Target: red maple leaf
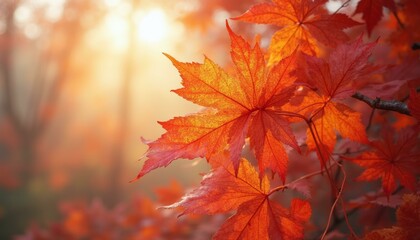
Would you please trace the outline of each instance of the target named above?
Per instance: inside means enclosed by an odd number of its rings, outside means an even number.
[[[313,126],[308,129],[307,134],[307,141],[308,145],[311,150],[316,150],[320,156],[321,160],[327,160],[336,143],[336,130],[342,137],[363,143],[367,142],[366,134],[361,120],[360,113],[356,112],[349,107],[336,101],[349,97],[355,93],[356,89],[354,85],[355,81],[362,81],[373,75],[378,68],[369,64],[368,59],[371,53],[375,43],[363,44],[361,37],[357,41],[350,43],[340,45],[329,55],[322,59],[312,56],[304,55],[297,70],[298,81],[310,88],[302,101],[297,106],[293,107],[291,111],[297,112],[307,116]]]
[[[354,14],[361,13],[363,14],[362,18],[364,19],[366,24],[369,36],[370,36],[373,29],[376,26],[383,16],[383,7],[385,7],[389,9],[394,12],[396,12],[396,7],[394,1],[395,0],[360,0],[358,3],[355,11]]]
[[[410,237],[416,236],[418,239],[420,229],[420,225],[418,224],[420,220],[420,194],[413,195],[415,194],[405,194],[403,197],[403,204],[398,208],[397,213],[397,222],[399,227],[403,228],[405,233]]]
[[[258,159],[260,174],[268,168],[278,173],[284,181],[287,168],[287,155],[282,143],[298,149],[297,143],[287,120],[281,114],[280,108],[287,102],[293,93],[294,89],[292,85],[295,79],[289,76],[289,72],[293,70],[295,65],[295,57],[292,56],[281,61],[270,69],[266,67],[263,53],[257,44],[252,48],[243,38],[234,34],[227,24],[228,31],[231,39],[231,56],[237,72],[232,76],[227,73],[206,57],[203,64],[193,63],[182,63],[167,55],[174,65],[179,71],[183,80],[182,83],[184,87],[174,91],[179,95],[192,102],[207,107],[205,111],[197,114],[184,117],[178,117],[160,124],[168,131],[154,142],[148,143],[149,147],[147,154],[148,159],[145,163],[137,178],[158,167],[166,166],[176,159],[181,158],[192,159],[198,157],[206,157],[211,163],[212,157],[228,149],[230,154],[230,160],[236,170],[238,169],[240,156],[246,137],[250,137],[250,144]]]
[[[414,88],[412,89],[410,89],[410,93],[408,105],[410,111],[412,116],[414,116],[419,122],[420,120],[420,94],[418,94]]]
[[[365,235],[364,240],[390,240],[399,239],[403,240],[418,239],[420,228],[419,224],[420,218],[420,196],[412,194],[405,194],[403,197],[403,204],[398,208],[397,213],[397,225],[391,228],[387,228],[375,230]]]
[[[419,173],[420,165],[420,151],[416,147],[418,143],[418,139],[417,134],[408,132],[408,130],[400,132],[399,137],[394,140],[395,132],[389,129],[383,131],[383,140],[374,141],[370,143],[372,150],[364,153],[352,161],[367,169],[356,179],[366,181],[371,181],[379,179],[382,179],[382,186],[385,194],[389,197],[396,187],[396,180],[398,179],[403,186],[413,191],[416,189],[416,179],[415,175]]]
[[[269,49],[270,55],[269,64],[274,63],[291,54],[297,47],[302,51],[313,56],[319,52],[319,47],[317,41],[327,46],[335,47],[340,43],[348,40],[347,36],[342,30],[360,24],[354,21],[346,15],[337,13],[330,15],[327,11],[324,6],[327,0],[316,0],[312,1],[302,0],[273,0],[273,3],[262,3],[252,7],[242,15],[232,19],[261,24],[273,24],[282,28],[274,34]]]
[[[311,208],[308,202],[294,198],[289,211],[277,203],[269,199],[270,193],[270,184],[268,179],[265,175],[261,181],[258,174],[250,163],[246,160],[242,158],[237,175],[231,164],[225,164],[220,166],[204,177],[200,187],[185,196],[181,201],[170,206],[168,208],[178,207],[181,206],[185,208],[184,214],[208,214],[225,213],[236,209],[236,213],[225,222],[214,236],[214,239],[303,239],[303,229],[302,224],[309,219],[311,212]],[[227,161],[221,161],[222,164]]]

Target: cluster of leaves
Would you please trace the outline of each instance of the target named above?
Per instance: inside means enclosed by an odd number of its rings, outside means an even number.
[[[113,208],[108,208],[99,200],[94,200],[90,204],[80,201],[65,202],[60,204],[60,210],[62,214],[62,219],[56,222],[50,224],[49,228],[42,228],[36,225],[31,226],[24,234],[15,237],[14,239],[19,240],[87,239],[190,239],[200,237],[209,238],[214,230],[216,230],[224,219],[224,217],[214,217],[192,216],[178,220],[176,218],[179,211],[175,209],[167,210],[159,210],[158,207],[176,200],[180,198],[185,191],[180,184],[174,181],[167,187],[156,188],[157,201],[138,194],[132,198],[130,202],[121,202]]]
[[[204,217],[195,215],[176,220],[175,216],[180,212],[176,209],[158,210],[158,206],[175,200],[182,195],[184,189],[176,182],[172,182],[168,187],[157,188],[158,204],[150,199],[139,195],[135,196],[130,203],[121,203],[113,209],[109,209],[103,205],[101,201],[95,200],[90,204],[75,201],[63,203],[59,206],[64,218],[54,223],[44,230],[34,224],[23,234],[15,236],[15,240],[38,240],[61,239],[184,239],[198,238],[207,239],[226,217]],[[365,236],[367,240],[382,239],[409,239],[419,231],[418,221],[420,221],[420,196],[412,194],[405,194],[401,205],[397,210],[397,224],[389,228],[375,230]],[[292,204],[291,209],[296,221],[304,220],[301,215],[308,216],[307,207],[298,200]],[[286,227],[293,223],[283,218],[279,218],[285,228],[283,234],[295,235]],[[225,229],[227,236],[232,237],[233,233],[229,229]],[[286,214],[284,208],[279,214]],[[259,237],[254,235],[250,237]]]
[[[418,231],[420,230],[418,223],[420,219],[420,195],[408,194],[403,196],[403,202],[397,210],[397,225],[390,228],[376,230],[366,235],[365,240],[383,239],[410,239],[418,235]]]
[[[204,107],[203,111],[187,116],[174,118],[161,124],[166,131],[159,139],[147,143],[149,147],[144,165],[136,179],[140,178],[154,169],[167,166],[175,159],[205,157],[213,169],[203,179],[200,187],[167,208],[182,207],[185,214],[210,214],[235,212],[214,235],[214,239],[302,239],[312,213],[310,200],[292,199],[288,210],[275,200],[275,195],[285,195],[287,189],[294,189],[308,195],[309,178],[322,174],[328,178],[332,201],[321,237],[325,239],[338,207],[346,221],[348,231],[353,237],[357,237],[349,221],[347,205],[352,200],[346,198],[348,178],[356,173],[350,170],[356,164],[365,170],[357,179],[370,182],[381,178],[383,192],[377,191],[376,197],[385,196],[388,200],[402,188],[397,188],[397,180],[409,191],[416,192],[420,164],[419,123],[419,97],[418,90],[420,75],[418,68],[419,60],[414,51],[405,51],[395,43],[397,34],[406,34],[404,28],[415,24],[410,19],[413,9],[406,9],[416,1],[400,1],[400,7],[392,0],[375,1],[367,0],[358,1],[354,14],[361,13],[370,36],[381,18],[383,7],[389,8],[399,23],[385,39],[365,43],[362,26],[351,35],[345,29],[353,29],[364,24],[339,11],[348,7],[349,1],[344,2],[338,10],[332,13],[326,9],[327,0],[275,0],[256,5],[234,20],[260,24],[272,24],[280,29],[272,36],[267,52],[259,46],[259,41],[253,46],[232,30],[226,21],[226,26],[231,42],[231,56],[234,71],[226,71],[206,57],[203,63],[184,63],[165,53],[181,75],[183,87],[173,92],[194,103]],[[290,156],[296,153],[303,156],[315,153],[320,163],[320,170],[289,180],[288,167],[290,161],[304,161]],[[419,202],[403,204],[398,213],[399,222],[407,208],[419,209]],[[373,51],[378,44],[385,45],[389,48],[382,59]],[[412,115],[411,120],[399,125],[400,131],[395,123],[400,121],[400,114]],[[403,101],[384,99],[405,94]],[[379,118],[374,109],[387,110]],[[414,231],[406,230],[404,236],[413,237]],[[404,199],[408,202],[419,195],[411,195]],[[416,39],[404,38],[410,46]],[[361,101],[367,103],[371,108],[357,104]],[[249,146],[250,153],[246,153],[245,146]],[[273,172],[271,180],[266,175]],[[416,36],[417,28],[410,36]],[[353,143],[346,146],[348,139]],[[404,232],[399,230],[392,233]]]

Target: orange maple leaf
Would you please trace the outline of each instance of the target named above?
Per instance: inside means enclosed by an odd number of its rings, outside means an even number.
[[[229,212],[233,210],[237,210],[233,216],[226,220],[217,233],[212,237],[215,239],[303,239],[303,229],[302,224],[309,219],[311,212],[311,208],[308,202],[294,198],[289,211],[277,203],[269,199],[270,191],[270,184],[268,179],[265,175],[261,181],[258,174],[253,167],[246,159],[242,158],[237,175],[231,164],[225,163],[204,177],[200,187],[188,194],[179,202],[167,207],[170,208],[182,206],[185,210],[183,214],[212,214]]]
[[[381,140],[371,142],[372,151],[366,152],[352,161],[367,169],[357,178],[358,180],[371,181],[382,178],[382,187],[388,198],[396,187],[396,180],[398,179],[403,186],[413,191],[416,189],[416,179],[415,175],[419,173],[420,163],[420,152],[416,146],[418,143],[418,139],[417,134],[409,133],[408,130],[401,131],[398,138],[394,140],[395,132],[389,129],[383,130],[383,139]]]
[[[307,134],[307,141],[308,145],[311,150],[317,150],[322,164],[330,155],[336,143],[336,130],[342,137],[363,143],[367,143],[367,139],[364,127],[361,121],[360,113],[356,112],[345,105],[336,101],[349,97],[356,92],[355,81],[361,81],[365,80],[377,71],[379,68],[368,63],[368,59],[371,54],[375,43],[363,44],[361,37],[357,41],[350,43],[340,45],[326,57],[322,59],[313,56],[303,55],[297,70],[298,82],[300,82],[305,86],[310,88],[302,101],[297,104],[291,111],[297,112],[307,116],[313,126],[308,129]],[[315,140],[313,136],[317,136]]]
[[[348,40],[347,36],[343,31],[343,29],[355,26],[361,23],[354,21],[346,15],[337,13],[330,15],[327,11],[324,6],[327,0],[316,0],[312,1],[302,0],[273,0],[273,3],[264,3],[253,6],[246,12],[242,15],[232,19],[261,24],[273,24],[282,28],[274,34],[269,49],[270,55],[269,64],[277,62],[283,58],[290,55],[297,47],[302,51],[311,55],[316,55],[319,51],[319,47],[317,41],[327,46],[335,47],[340,43]]]
[[[312,92],[305,97],[305,99],[310,99],[313,105],[307,105],[309,101],[301,106],[311,106],[306,109],[313,108],[309,115],[312,116],[312,125],[307,131],[307,142],[309,150],[316,150],[321,160],[321,164],[325,163],[331,155],[337,140],[337,131],[341,137],[350,139],[350,140],[363,143],[367,143],[367,138],[364,125],[361,121],[361,114],[353,110],[349,107],[343,104],[331,101],[331,100]]]
[[[191,159],[198,157],[206,157],[208,161],[212,162],[212,157],[225,150],[229,150],[230,158],[236,171],[238,169],[240,156],[246,137],[250,137],[250,144],[258,159],[260,174],[268,168],[278,173],[284,181],[287,168],[287,155],[282,143],[286,144],[296,149],[299,148],[288,122],[281,114],[281,108],[289,99],[293,93],[294,89],[293,83],[295,79],[289,76],[289,72],[295,68],[295,56],[288,57],[269,69],[266,66],[263,54],[260,48],[257,44],[252,48],[243,38],[235,34],[226,23],[231,40],[231,56],[236,68],[236,75],[231,76],[206,57],[203,64],[193,63],[182,63],[167,55],[181,75],[183,88],[174,91],[186,99],[207,108],[204,112],[184,117],[178,117],[160,124],[168,131],[154,142],[148,143],[149,147],[147,154],[148,159],[145,163],[137,178],[158,167],[166,166],[176,159],[181,158]]]

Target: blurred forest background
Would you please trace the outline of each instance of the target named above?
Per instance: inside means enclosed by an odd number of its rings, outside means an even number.
[[[204,54],[221,64],[228,61],[225,54],[228,50],[228,37],[225,31],[225,19],[240,14],[257,1],[241,0],[231,1],[179,0],[1,0],[0,5],[0,239],[8,239],[28,232],[25,239],[31,239],[38,228],[47,228],[63,214],[67,214],[69,226],[85,224],[86,219],[77,214],[69,213],[70,206],[84,206],[93,208],[93,214],[119,208],[127,202],[134,201],[125,211],[137,205],[134,196],[146,196],[153,201],[157,198],[154,188],[170,185],[166,190],[178,191],[177,197],[187,188],[198,184],[201,172],[208,170],[205,161],[180,161],[165,169],[155,171],[140,181],[129,183],[136,175],[142,163],[137,161],[147,149],[140,139],[156,139],[163,131],[156,122],[197,111],[197,107],[173,94],[169,91],[180,87],[179,75],[176,70],[161,53],[166,52],[184,61],[202,61]],[[263,33],[271,30],[264,26],[242,25],[253,30],[247,31],[250,38],[257,31]],[[87,236],[86,230],[73,226],[80,237]],[[269,39],[262,39],[262,43],[268,44]],[[176,178],[180,183],[170,181]]]

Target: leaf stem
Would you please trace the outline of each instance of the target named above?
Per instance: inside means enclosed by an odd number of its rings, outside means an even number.
[[[368,124],[365,130],[368,131],[370,128],[372,124],[373,116],[374,118],[375,110],[377,108],[372,108],[371,115],[370,113]]]
[[[315,126],[311,120],[311,118],[309,123],[308,121],[308,127],[314,140],[318,153],[318,154],[321,159],[321,168],[326,167],[327,171],[326,172],[330,182],[332,183],[333,181],[330,173],[328,170],[327,163],[328,163],[327,159],[324,159],[323,151],[321,149],[320,140],[321,140]]]
[[[274,193],[278,191],[283,190],[288,188],[287,185],[287,184],[285,185],[281,185],[274,188],[270,190],[268,194],[266,195],[269,196]]]
[[[332,15],[334,15],[338,13],[342,8],[347,7],[348,3],[352,0],[348,0],[342,4]]]
[[[281,190],[289,188],[288,187],[288,185],[290,185],[305,179],[307,179],[317,175],[321,174],[326,171],[332,168],[336,165],[337,165],[337,162],[335,162],[327,168],[310,173],[302,176],[284,185],[281,185],[274,188],[270,190],[268,194],[266,195],[270,195],[273,194],[273,193]]]
[[[342,164],[336,161],[335,162],[339,167],[341,171],[343,174],[343,179],[341,185],[337,194],[336,193],[336,198],[330,210],[328,221],[323,233],[320,239],[322,240],[325,239],[326,235],[329,231],[329,227],[331,223],[332,217],[335,210],[336,205],[340,202],[343,208],[344,216],[347,226],[351,233],[354,237],[358,238],[357,234],[354,231],[348,219],[347,212],[346,214],[344,203],[342,198],[341,197],[343,192],[347,177],[347,175],[344,169]]]
[[[300,114],[294,112],[284,111],[275,111],[276,114],[279,115],[283,116],[294,117],[302,119],[307,122],[309,120],[306,117]]]
[[[396,11],[392,11],[392,13],[396,19],[400,28],[403,29],[405,29],[405,25],[404,24],[399,17]]]

